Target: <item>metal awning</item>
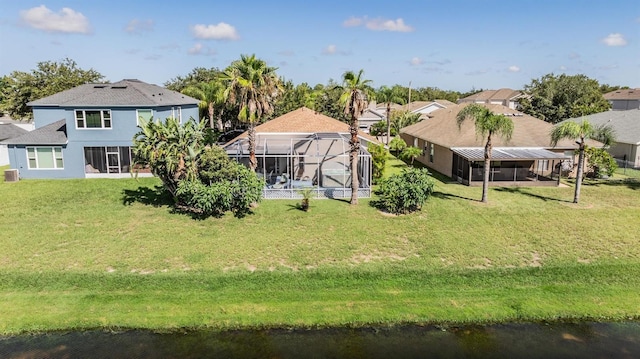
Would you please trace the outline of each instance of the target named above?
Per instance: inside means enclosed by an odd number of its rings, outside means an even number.
[[[492,148],[491,160],[503,161],[538,160],[566,159],[565,155],[557,153],[541,148]],[[470,161],[480,161],[484,160],[484,148],[450,148],[454,153]]]

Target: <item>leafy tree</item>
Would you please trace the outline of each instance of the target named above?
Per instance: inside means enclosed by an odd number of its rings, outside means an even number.
[[[370,135],[374,136],[379,140],[378,136],[379,137],[387,132],[387,126],[386,121],[379,121],[370,126],[369,133]]]
[[[420,210],[433,191],[434,181],[430,178],[429,173],[426,169],[406,168],[399,174],[391,175],[388,179],[382,181],[377,192],[378,200],[373,201],[373,205],[382,210],[395,214],[405,214]]]
[[[173,91],[180,92],[186,88],[192,86],[198,86],[203,83],[208,83],[214,81],[219,78],[222,72],[217,68],[213,67],[209,69],[202,67],[195,67],[190,73],[183,77],[182,76],[178,76],[164,83],[164,87],[168,89]]]
[[[611,106],[603,97],[598,81],[582,75],[568,75],[564,74],[557,76],[553,74],[548,74],[539,79],[533,79],[531,83],[525,86],[525,92],[528,96],[523,97],[519,102],[523,112],[535,117],[554,124],[568,118],[575,118],[608,110]]]
[[[276,99],[282,86],[275,72],[277,68],[268,66],[265,61],[257,58],[253,55],[241,55],[240,59],[235,61],[225,70],[222,78],[227,84],[225,95],[230,105],[239,107],[238,119],[248,125],[249,155],[250,169],[255,172],[257,161],[255,154],[256,142],[255,125],[259,123],[262,117],[271,113]]]
[[[492,136],[495,134],[504,138],[508,141],[512,137],[514,125],[511,119],[503,115],[491,112],[487,107],[477,104],[472,104],[465,107],[457,114],[456,118],[459,128],[466,119],[471,119],[474,121],[476,132],[479,136],[483,137],[487,136],[487,139],[484,150],[484,170],[483,183],[482,202],[487,203],[492,145]]]
[[[405,127],[409,126],[418,122],[420,122],[420,114],[402,110],[397,111],[393,111],[391,115],[391,134],[395,136],[395,135],[399,134],[401,129]]]
[[[389,148],[390,150],[395,152],[396,156],[397,155],[408,146],[407,145],[406,143],[403,139],[398,136],[397,136],[393,138],[389,144]]]
[[[585,150],[585,159],[590,173],[593,178],[600,178],[605,175],[609,177],[613,175],[618,166],[614,158],[603,148],[591,147],[587,147]]]
[[[296,86],[295,87],[291,81],[287,81],[283,83],[283,88],[282,95],[278,97],[274,107],[273,117],[277,117],[295,110],[304,106],[313,109],[315,108],[315,97],[318,93],[306,83],[303,83]]]
[[[387,124],[386,133],[386,142],[388,145],[390,141],[391,123],[390,116],[391,118],[391,103],[405,104],[404,97],[400,91],[396,90],[394,92],[394,88],[390,88],[386,86],[382,86],[377,92],[376,97],[378,102],[382,102],[386,104],[386,120]]]
[[[208,115],[210,128],[214,128],[214,124],[215,110],[218,109],[217,123],[216,128],[221,133],[224,129],[222,118],[222,114],[226,103],[224,84],[217,80],[212,80],[214,81],[200,83],[186,87],[181,92],[186,95],[201,100],[199,106],[201,110],[206,109]]]
[[[203,146],[203,131],[205,122],[198,123],[192,118],[182,126],[176,118],[168,118],[164,121],[155,120],[147,121],[141,117],[139,126],[141,130],[134,135],[132,151],[136,165],[150,166],[153,174],[162,180],[164,186],[175,199],[179,182],[183,180],[195,180],[198,175],[198,156]]]
[[[400,156],[406,161],[410,161],[410,165],[413,166],[414,162],[414,160],[418,157],[422,155],[423,151],[419,148],[412,146],[410,146],[403,149]]]
[[[2,87],[2,110],[15,119],[31,119],[33,115],[31,110],[26,103],[87,83],[94,83],[102,81],[104,76],[92,69],[86,70],[79,68],[76,62],[68,58],[60,62],[46,61],[37,63],[37,68],[29,72],[14,71],[9,75],[3,78],[4,85]]]
[[[371,94],[371,88],[367,85],[372,81],[363,78],[363,72],[362,68],[357,74],[351,71],[347,71],[343,75],[342,95],[340,97],[340,102],[344,107],[344,113],[350,117],[350,147],[351,181],[351,198],[350,203],[355,206],[358,202],[357,192],[359,187],[358,168],[358,158],[360,146],[360,142],[358,136],[358,118],[362,115],[368,104],[368,98]]]
[[[331,79],[326,86],[320,84],[314,87],[314,92],[310,95],[309,102],[312,102],[315,110],[325,115],[349,124],[350,119],[349,115],[344,113],[344,106],[341,105],[340,100],[342,93],[342,87]]]
[[[573,203],[579,203],[580,193],[584,170],[584,164],[586,144],[586,140],[591,139],[599,139],[604,143],[610,143],[614,142],[612,137],[614,132],[607,126],[601,127],[594,127],[588,120],[583,120],[579,123],[572,121],[566,121],[559,124],[552,129],[551,134],[551,145],[555,147],[560,140],[565,139],[577,140],[579,147],[579,155]]]
[[[384,171],[386,164],[388,154],[387,150],[383,144],[379,144],[369,143],[368,147],[368,151],[372,157],[372,173],[374,182],[382,178],[384,174]]]

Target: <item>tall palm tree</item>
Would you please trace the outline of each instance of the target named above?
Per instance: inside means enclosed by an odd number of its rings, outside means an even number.
[[[349,70],[343,74],[343,85],[340,87],[342,92],[339,102],[344,106],[344,113],[350,117],[350,133],[351,137],[350,142],[351,188],[351,204],[355,206],[358,202],[357,192],[359,187],[358,170],[358,157],[360,146],[358,135],[358,117],[361,116],[368,105],[368,97],[372,92],[368,84],[372,81],[363,78],[363,72],[362,68],[357,74]]]
[[[218,108],[217,125],[218,132],[223,132],[222,113],[223,113],[226,99],[225,96],[225,86],[219,81],[215,81],[200,83],[196,85],[191,85],[182,90],[181,93],[195,98],[201,100],[199,107],[208,109],[209,119],[209,127],[214,129],[214,122],[215,109]]]
[[[386,115],[387,127],[386,144],[388,145],[390,141],[391,121],[390,123],[391,103],[395,103],[404,104],[405,102],[403,94],[395,87],[391,88],[386,86],[381,86],[376,95],[377,101],[381,102],[386,103]]]
[[[598,126],[594,127],[588,120],[584,119],[579,123],[571,121],[565,121],[555,126],[551,132],[551,144],[555,147],[560,140],[564,139],[579,140],[575,142],[579,145],[579,155],[573,203],[578,203],[579,201],[581,186],[584,170],[584,160],[585,156],[586,140],[591,139],[597,140],[601,142],[606,146],[614,142],[614,132],[610,126]]]
[[[465,120],[473,118],[477,135],[483,137],[487,136],[487,139],[484,150],[484,165],[483,184],[482,203],[487,202],[489,180],[492,146],[492,136],[496,134],[509,141],[513,133],[513,121],[509,118],[503,115],[494,113],[484,106],[477,104],[472,104],[463,108],[455,117],[459,128]]]
[[[258,163],[255,155],[256,141],[255,127],[262,117],[274,111],[274,102],[282,87],[281,82],[276,73],[277,68],[268,66],[265,61],[259,59],[254,55],[241,55],[240,59],[233,62],[224,72],[222,77],[227,85],[224,93],[228,103],[239,107],[238,119],[248,124],[249,158],[251,171],[255,171]]]

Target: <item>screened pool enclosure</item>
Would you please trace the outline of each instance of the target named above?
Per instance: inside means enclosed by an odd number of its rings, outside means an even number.
[[[268,199],[289,198],[301,198],[300,189],[311,188],[316,192],[316,197],[323,198],[349,198],[351,194],[351,174],[349,158],[349,140],[348,135],[332,133],[296,134],[269,134],[257,134],[256,141],[257,174],[265,179],[266,184],[263,193],[263,197]],[[358,197],[371,197],[371,156],[366,149],[366,140],[361,139],[357,174],[359,181]],[[248,137],[239,138],[224,146],[228,155],[245,165],[249,165]]]

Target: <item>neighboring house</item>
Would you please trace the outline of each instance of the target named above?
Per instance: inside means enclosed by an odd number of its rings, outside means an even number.
[[[613,110],[625,110],[640,109],[640,88],[633,89],[622,89],[613,91],[603,95],[603,96],[611,105]]]
[[[514,122],[513,138],[508,142],[496,135],[491,136],[493,145],[490,178],[491,185],[555,185],[556,181],[552,179],[552,175],[557,173],[561,163],[573,165],[574,153],[577,146],[573,140],[560,141],[553,149],[550,144],[550,132],[554,125],[501,105],[484,105],[495,113],[509,116]],[[416,159],[430,168],[466,185],[481,185],[483,180],[484,152],[486,137],[477,136],[474,121],[464,121],[459,128],[455,116],[468,104],[460,104],[433,112],[430,119],[407,127],[401,130],[401,136],[407,144],[423,149],[423,154]]]
[[[519,109],[518,100],[525,96],[521,91],[504,88],[498,90],[486,90],[469,96],[458,100],[458,104],[476,103],[479,104],[490,104],[501,105],[513,109]]]
[[[29,128],[29,124],[21,124],[17,122],[5,117],[0,117],[0,166],[10,165],[8,146],[2,142],[2,141],[17,137],[22,135],[28,132]]]
[[[376,108],[374,103],[368,107],[358,119],[359,131],[361,131],[368,134],[370,131],[370,127],[374,124],[380,121],[386,121],[386,109],[382,111]]]
[[[198,100],[164,88],[137,80],[124,80],[111,84],[86,84],[28,103],[33,109],[35,130],[3,142],[8,146],[11,168],[19,170],[20,178],[71,178],[128,176],[132,169],[131,149],[133,136],[139,131],[138,122],[139,117],[162,119],[173,117],[184,121],[192,117],[198,119]]]
[[[614,157],[619,160],[621,166],[625,166],[624,160],[627,166],[636,168],[640,167],[640,108],[626,111],[609,111],[593,114],[578,118],[573,118],[565,121],[581,122],[584,119],[588,120],[591,124],[596,126],[603,125],[610,125],[615,132],[615,143],[606,150]]]
[[[421,120],[430,117],[427,115],[436,110],[451,106],[455,104],[447,100],[441,100],[427,101],[414,101],[407,105],[402,105],[394,103],[390,104],[391,111],[408,111],[412,113],[420,114]],[[378,103],[372,102],[365,112],[358,119],[360,130],[368,134],[372,125],[380,121],[386,121],[386,112],[387,108],[386,103]]]
[[[351,174],[349,157],[350,145],[349,125],[304,107],[266,122],[256,127],[256,155],[258,162],[257,173],[265,179],[266,186],[263,192],[264,198],[295,198],[299,196],[298,190],[302,188],[314,188],[319,196],[331,198],[349,198],[351,194]],[[370,197],[372,172],[371,156],[367,150],[368,143],[379,143],[376,139],[361,133],[358,167],[359,188],[358,197]],[[224,147],[229,156],[248,166],[249,157],[247,132],[228,142]]]

